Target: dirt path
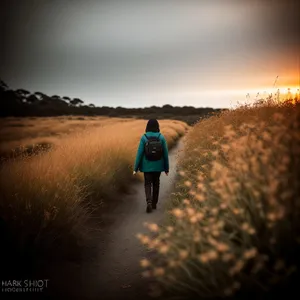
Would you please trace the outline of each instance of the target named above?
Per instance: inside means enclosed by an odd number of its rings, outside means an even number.
[[[174,187],[176,172],[177,158],[182,152],[184,142],[180,141],[169,153],[170,165],[170,172],[168,177],[162,172],[159,200],[157,209],[148,215],[146,212],[146,206],[144,184],[140,183],[135,184],[131,193],[122,197],[118,202],[116,207],[103,215],[105,228],[99,239],[98,256],[96,260],[92,262],[88,262],[80,266],[74,266],[68,269],[68,274],[63,275],[65,283],[70,280],[73,283],[64,284],[65,293],[63,292],[68,299],[88,299],[93,300],[99,299],[103,300],[110,299],[147,299],[148,288],[148,284],[141,276],[141,268],[139,264],[140,259],[149,255],[147,251],[136,238],[136,233],[150,233],[143,225],[144,222],[153,222],[161,224],[164,218],[164,200],[168,199]]]

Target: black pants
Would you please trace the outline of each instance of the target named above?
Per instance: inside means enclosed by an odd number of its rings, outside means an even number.
[[[144,172],[145,185],[145,189],[146,199],[147,203],[156,204],[157,204],[159,195],[160,179],[161,172]]]

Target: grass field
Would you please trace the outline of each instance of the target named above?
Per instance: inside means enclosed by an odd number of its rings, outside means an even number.
[[[77,126],[80,130],[55,138],[54,145],[47,153],[38,152],[32,156],[25,155],[1,164],[0,177],[2,195],[0,205],[1,235],[5,261],[12,270],[12,257],[19,257],[15,261],[16,266],[19,261],[28,262],[29,265],[48,256],[80,257],[81,246],[87,246],[92,240],[92,233],[88,225],[93,208],[103,202],[111,200],[117,192],[127,187],[132,180],[132,169],[140,137],[144,132],[146,125],[146,120],[133,120],[96,118],[96,120],[68,120],[61,118],[42,119],[10,121],[10,124],[21,124],[25,126],[6,126],[2,131],[12,134],[11,140],[17,143],[26,140],[29,145],[33,141],[41,141],[52,133],[62,134]],[[184,122],[161,119],[160,124],[162,133],[166,138],[169,148],[173,146],[178,138],[183,135],[188,127]]]
[[[96,127],[103,127],[119,122],[125,122],[132,121],[132,119],[102,117],[98,116],[93,117],[81,116],[63,116],[61,117],[40,117],[17,118],[13,117],[2,119],[0,119],[0,133],[1,137],[0,148],[0,157],[4,158],[11,157],[15,157],[21,154],[28,153],[37,152],[43,149],[49,150],[57,145],[68,135],[74,133],[78,133],[82,130],[88,129],[89,130]]]
[[[266,102],[252,106],[245,106],[225,112],[200,122],[192,128],[186,137],[185,155],[179,164],[181,169],[176,191],[171,198],[167,226],[159,228],[154,224],[148,224],[149,230],[158,233],[154,239],[146,235],[138,235],[141,242],[159,254],[151,261],[144,260],[140,263],[145,269],[144,276],[158,278],[162,288],[183,299],[193,299],[200,297],[220,298],[225,296],[252,299],[266,299],[267,295],[272,298],[276,293],[283,297],[295,292],[299,295],[297,284],[299,277],[298,269],[300,265],[299,253],[300,247],[300,128],[300,101],[290,101],[278,103],[270,99]]]

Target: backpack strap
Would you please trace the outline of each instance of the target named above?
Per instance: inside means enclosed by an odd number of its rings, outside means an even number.
[[[148,137],[145,133],[144,135],[147,139],[148,140],[150,139]]]

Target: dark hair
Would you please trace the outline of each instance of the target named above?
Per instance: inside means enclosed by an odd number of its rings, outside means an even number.
[[[145,131],[148,132],[160,132],[159,124],[157,120],[155,119],[150,119],[147,124],[146,129]]]

